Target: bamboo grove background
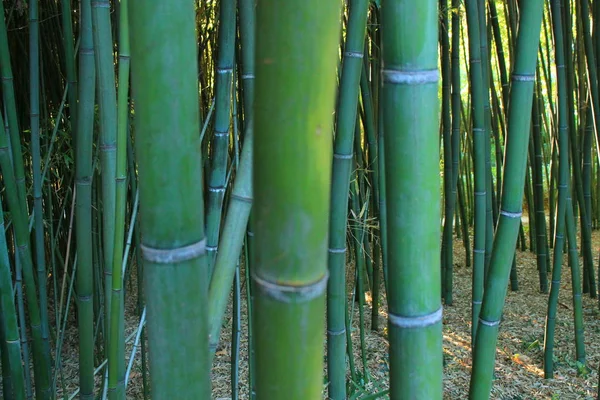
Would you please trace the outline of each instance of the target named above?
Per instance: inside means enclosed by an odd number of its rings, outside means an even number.
[[[248,336],[248,392],[256,399],[442,398],[442,307],[453,306],[453,248],[463,246],[472,272],[472,367],[470,399],[490,397],[498,333],[507,290],[519,290],[515,249],[535,252],[540,292],[548,294],[543,366],[546,379],[553,377],[555,320],[562,272],[571,273],[577,362],[586,365],[582,296],[597,297],[598,249],[592,248],[591,233],[600,226],[600,60],[600,1],[578,0],[422,0],[275,1],[7,0],[0,2],[0,71],[1,77],[0,150],[2,233],[0,237],[0,347],[3,399],[124,399],[135,357],[142,359],[143,398],[208,399],[211,395],[210,373],[228,305],[233,308],[231,347],[231,398],[239,398],[240,337]],[[385,331],[389,341],[389,387],[368,396],[360,389],[369,379],[367,370],[353,363],[349,311],[358,302],[362,361],[366,360],[365,329]],[[61,349],[71,326],[77,331],[79,390],[67,392]],[[387,303],[388,327],[377,325],[383,297]],[[372,321],[364,321],[365,292],[371,294]],[[241,307],[247,307],[248,330],[241,330]],[[126,322],[133,319],[137,324],[125,334]],[[124,306],[133,297],[138,307]]]

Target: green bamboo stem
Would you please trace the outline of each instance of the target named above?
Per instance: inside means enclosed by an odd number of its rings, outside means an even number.
[[[125,400],[125,385],[124,312],[123,305],[124,301],[123,286],[123,258],[125,227],[125,218],[127,198],[127,128],[129,120],[129,104],[128,100],[129,86],[130,55],[128,9],[128,0],[120,0],[119,43],[119,58],[117,112],[116,163],[116,173],[115,180],[116,192],[112,270],[112,278],[111,309],[106,312],[110,313],[109,338],[108,374],[109,386],[108,392],[110,400]]]
[[[543,10],[543,0],[521,3],[519,25],[510,96],[510,104],[504,166],[501,210],[492,255],[489,274],[483,301],[474,349],[473,366],[469,395],[472,400],[488,398],[491,391],[493,370],[495,361],[497,335],[508,283],[508,279],[521,220],[524,184],[529,136],[537,55]]]
[[[253,331],[256,353],[256,399],[314,399],[322,397],[323,342],[318,332],[325,328],[322,316],[325,311],[325,291],[327,283],[327,254],[332,142],[330,134],[332,127],[331,113],[334,106],[335,76],[340,25],[340,3],[315,0],[292,2],[265,0],[257,4],[256,76],[254,165],[255,211],[255,248],[252,274],[254,290]],[[281,24],[281,16],[286,16],[287,23]],[[362,38],[357,49],[362,52]],[[361,64],[357,72],[357,88]]]
[[[31,333],[33,340],[33,350],[34,372],[37,399],[50,399],[50,366],[47,362],[50,358],[43,341],[40,312],[36,290],[32,259],[29,241],[29,234],[23,209],[19,198],[16,179],[9,154],[8,139],[5,132],[0,132],[0,163],[5,189],[5,193],[11,214],[16,238],[17,255],[22,266],[25,280],[25,285],[30,322]],[[0,114],[0,126],[4,125],[2,117]]]
[[[21,140],[16,105],[14,85],[14,79],[11,64],[6,22],[4,17],[0,19],[0,73],[2,81],[2,93],[4,101],[5,112],[8,128],[8,133],[10,138],[11,154],[18,194],[25,218],[27,217],[28,213],[24,171],[23,156],[21,148]],[[0,15],[6,16],[3,2],[0,6]]]
[[[240,6],[240,30],[242,50],[242,75],[244,99],[244,122],[245,128],[243,145],[224,224],[218,253],[217,253],[209,288],[209,341],[211,362],[219,340],[223,317],[226,309],[232,282],[235,275],[236,265],[240,256],[251,211],[253,198],[252,182],[253,126],[253,116],[254,78],[255,72],[254,63],[255,13],[249,1],[245,0]]]
[[[439,29],[441,48],[441,65],[442,95],[441,102],[442,106],[441,115],[441,125],[443,145],[443,157],[444,169],[443,173],[444,195],[444,221],[442,237],[441,254],[442,286],[442,294],[445,305],[452,305],[453,300],[452,296],[453,242],[452,230],[454,221],[454,216],[452,192],[453,173],[451,136],[452,132],[451,119],[451,72],[450,68],[451,64],[451,57],[449,35],[448,10],[448,0],[439,0],[440,27]]]
[[[474,190],[474,214],[473,272],[472,285],[472,346],[475,342],[484,286],[485,245],[486,241],[486,201],[485,146],[485,120],[483,102],[484,104],[482,61],[480,53],[479,21],[478,0],[466,0],[467,22],[469,41],[470,84],[473,126],[473,150]]]
[[[247,123],[241,158],[234,183],[221,238],[220,249],[216,256],[214,271],[211,278],[208,298],[210,361],[212,362],[219,341],[222,322],[230,296],[231,285],[235,275],[237,261],[240,257],[246,229],[253,201],[252,174],[253,170],[252,160],[253,148],[253,124],[250,119]]]
[[[346,261],[346,239],[348,208],[348,193],[350,186],[358,97],[361,73],[363,68],[364,44],[369,1],[363,0],[353,0],[349,2],[347,33],[342,62],[335,126],[334,153],[331,178],[331,190],[329,224],[329,240],[328,261],[329,279],[327,289],[327,361],[328,393],[331,400],[342,400],[346,398],[346,337],[345,333],[346,283],[345,265]]]
[[[81,38],[79,56],[79,103],[77,113],[78,117],[76,130],[77,134],[75,163],[76,172],[76,209],[75,228],[77,251],[79,263],[78,272],[76,276],[78,317],[79,348],[79,371],[80,399],[85,400],[94,400],[94,321],[92,229],[92,156],[96,79],[96,69],[94,61],[94,46],[92,32],[91,0],[84,0],[81,4]]]
[[[221,0],[219,8],[218,51],[216,66],[216,94],[214,135],[211,144],[210,171],[208,179],[208,194],[206,219],[207,227],[207,243],[209,274],[209,281],[212,274],[218,246],[227,171],[228,152],[230,133],[233,72],[235,53],[235,37],[236,23],[235,0]]]
[[[47,277],[45,261],[45,242],[42,201],[42,178],[40,140],[40,60],[39,37],[39,21],[38,0],[31,0],[29,4],[29,46],[30,52],[29,56],[30,66],[30,118],[33,188],[35,231],[35,262],[37,270],[37,286],[39,294],[42,341],[44,346],[44,357],[46,357],[46,364],[50,369],[51,359],[49,336],[47,290]]]
[[[536,230],[536,244],[537,266],[540,279],[540,290],[543,294],[548,292],[548,282],[547,277],[548,263],[547,259],[548,255],[545,209],[544,200],[544,192],[541,147],[541,138],[542,132],[540,128],[540,114],[538,104],[538,98],[534,94],[534,99],[532,113],[532,124],[531,141],[534,146],[530,146],[533,154],[532,164],[534,205]]]
[[[413,398],[442,399],[442,320],[440,258],[440,207],[438,130],[439,118],[437,113],[438,99],[437,41],[438,37],[438,3],[434,0],[418,2],[398,0],[388,0],[382,4],[383,64],[383,95],[386,175],[388,210],[389,267],[388,320],[390,347],[390,399]],[[405,179],[399,180],[396,174],[401,174]]]
[[[464,215],[460,212],[456,214],[456,207],[458,200],[457,188],[459,176],[459,168],[461,113],[460,107],[461,101],[460,87],[461,83],[460,58],[460,33],[461,29],[459,9],[460,7],[460,0],[452,0],[452,7],[453,11],[452,16],[451,71],[451,131],[452,175],[451,190],[450,194],[451,198],[451,209],[452,215],[457,214],[456,223],[458,226],[458,215]],[[446,276],[446,287],[451,289],[453,285],[453,250],[452,250],[446,262],[448,270]],[[464,234],[467,259],[467,266],[470,260],[468,247],[468,235]],[[449,249],[455,249],[452,236],[452,229],[450,229],[449,238]],[[451,299],[447,299],[452,303]]]
[[[131,44],[132,88],[135,95],[136,129],[136,152],[139,169],[141,248],[144,259],[144,283],[146,290],[151,385],[153,398],[210,399],[207,292],[208,287],[205,249],[204,216],[202,185],[202,161],[198,151],[201,147],[198,102],[196,42],[194,4],[186,1],[170,2],[133,0],[129,4]],[[180,340],[183,331],[191,340]]]
[[[102,190],[102,240],[104,279],[104,294],[105,314],[104,323],[106,335],[105,339],[107,356],[111,347],[110,326],[110,316],[112,308],[112,276],[115,229],[116,188],[115,184],[116,174],[116,139],[117,121],[115,73],[113,51],[113,44],[109,0],[92,0],[92,15],[94,54],[97,76],[97,89],[96,94],[98,102],[99,120],[99,141],[101,168]]]
[[[5,392],[5,398],[17,400],[23,400],[26,398],[25,387],[24,370],[21,355],[21,346],[18,328],[17,317],[17,310],[15,306],[9,257],[5,233],[4,216],[2,208],[0,206],[0,320],[0,330],[2,330],[2,363],[3,385],[6,378],[10,378],[10,387],[4,386]]]
[[[72,18],[71,1],[69,0],[61,0],[61,17],[63,32],[63,42],[68,89],[70,123],[73,130],[78,126],[77,123],[78,108],[77,104],[78,84],[76,62],[74,49],[75,49]],[[76,139],[75,141],[74,148],[76,145]]]
[[[576,354],[577,361],[585,365],[585,351],[584,336],[581,283],[577,244],[577,238],[576,225],[573,213],[572,198],[567,190],[566,221],[568,239],[569,255],[569,260],[572,282],[572,286],[574,326],[574,330]]]

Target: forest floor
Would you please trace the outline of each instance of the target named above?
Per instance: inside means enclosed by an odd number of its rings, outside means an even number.
[[[517,292],[508,291],[497,345],[495,373],[491,398],[501,400],[549,399],[572,400],[595,399],[598,381],[597,373],[600,361],[600,324],[598,300],[583,295],[583,308],[587,369],[577,364],[575,354],[572,298],[570,268],[563,268],[555,337],[555,379],[545,380],[543,376],[543,347],[548,295],[540,293],[535,254],[527,250],[517,252],[517,264],[519,287]],[[465,267],[465,254],[461,240],[455,238],[453,305],[444,307],[443,327],[444,343],[444,399],[467,398],[472,364],[470,347],[471,327],[471,268]],[[367,292],[367,303],[364,309],[365,335],[368,382],[362,381],[362,393],[376,393],[389,388],[388,375],[387,307],[382,285],[379,318],[379,328],[377,332],[371,330],[371,298]],[[212,399],[231,400],[231,305],[230,301],[212,371]],[[69,322],[62,351],[63,380],[59,378],[59,393],[73,393],[78,386],[78,356],[76,323]],[[242,278],[242,292],[239,379],[239,399],[248,399],[247,313],[245,280]],[[130,357],[139,319],[136,315],[136,300],[134,295],[129,295],[126,304],[126,337],[134,335],[126,345],[126,358]],[[138,348],[127,390],[127,399],[143,399],[140,353]],[[365,376],[361,355],[358,305],[354,303],[352,322],[354,328],[352,334],[355,368],[360,375]],[[593,251],[596,256],[600,247],[600,231],[593,231]],[[348,277],[354,276],[353,264],[348,267]],[[357,399],[361,397],[358,392],[350,398]],[[98,373],[97,384],[102,379]]]

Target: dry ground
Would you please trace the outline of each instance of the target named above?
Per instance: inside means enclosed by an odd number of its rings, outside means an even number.
[[[508,291],[503,322],[501,324],[496,356],[495,378],[491,398],[500,400],[535,399],[595,399],[598,379],[597,373],[600,360],[600,323],[597,300],[583,296],[586,350],[589,371],[578,368],[575,359],[570,269],[564,267],[557,316],[555,353],[556,363],[555,378],[550,380],[543,379],[542,359],[547,295],[540,293],[534,253],[527,251],[517,253],[517,264],[520,288],[518,292]],[[465,266],[465,256],[461,241],[457,240],[454,255],[454,304],[444,309],[444,399],[467,398],[471,366],[470,335],[471,269]],[[367,295],[367,305],[364,311],[367,354],[367,370],[370,380],[365,385],[365,391],[375,393],[388,388],[387,373],[388,369],[387,352],[385,298],[382,298],[378,333],[371,330],[371,298]],[[228,309],[212,373],[213,399],[230,400],[231,309]],[[58,384],[60,394],[71,393],[78,387],[77,331],[75,324],[70,324],[62,352],[64,389]],[[240,399],[248,399],[247,330],[245,300],[245,286],[242,286],[243,303],[239,385]],[[127,392],[127,399],[142,399],[141,361],[138,350]],[[359,373],[363,372],[360,348],[358,307],[355,303],[353,315],[353,342],[355,366]],[[135,296],[130,296],[127,303],[126,336],[132,335],[137,329],[139,319],[135,315]],[[600,232],[594,230],[593,237],[595,258],[600,248]],[[127,359],[133,346],[133,340],[127,343]],[[350,265],[348,275],[354,274]]]

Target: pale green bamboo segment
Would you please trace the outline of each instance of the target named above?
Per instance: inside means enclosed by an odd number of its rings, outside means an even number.
[[[438,36],[438,2],[434,0],[416,2],[407,0],[383,0],[382,7],[383,96],[382,100],[385,143],[385,155],[388,249],[388,320],[390,344],[390,399],[442,399],[442,329],[440,237],[441,204],[439,163]]]
[[[99,118],[100,156],[102,188],[101,192],[102,204],[101,212],[102,218],[102,244],[104,268],[104,282],[105,325],[107,334],[107,349],[111,347],[110,324],[110,316],[112,293],[112,266],[115,230],[115,215],[116,193],[115,179],[116,173],[116,133],[117,127],[115,75],[112,32],[109,0],[92,0],[92,13],[94,52],[97,75],[97,93]]]
[[[220,249],[216,258],[214,270],[211,278],[209,292],[209,319],[210,329],[209,334],[211,361],[214,356],[219,340],[223,316],[227,308],[231,286],[236,270],[236,264],[239,259],[246,232],[247,225],[253,201],[252,184],[252,158],[253,140],[252,121],[246,121],[247,125],[244,137],[244,142],[239,167],[234,184],[223,229],[222,237],[219,245]]]
[[[543,10],[543,0],[534,0],[521,3],[519,27],[512,78],[508,116],[508,129],[505,144],[505,153],[502,194],[498,225],[493,247],[488,278],[486,284],[475,344],[473,366],[469,395],[471,400],[477,400],[489,397],[491,390],[499,325],[503,307],[521,219],[528,148],[535,73]]]
[[[341,2],[325,2],[318,0],[290,1],[264,0],[257,3],[256,38],[256,83],[254,109],[254,204],[255,250],[252,266],[254,301],[253,337],[256,357],[256,400],[278,399],[301,400],[322,398],[323,345],[328,236],[332,144],[331,135],[336,79],[337,53],[339,42]]]
[[[129,86],[130,52],[128,14],[128,0],[120,0],[119,43],[119,54],[117,120],[116,178],[115,182],[116,190],[114,250],[112,264],[112,285],[110,319],[110,337],[114,339],[109,342],[108,373],[108,392],[110,400],[125,400],[125,345],[123,297],[123,270],[122,272],[125,229],[125,217],[127,198],[127,144],[129,104],[128,100]]]
[[[198,73],[194,2],[186,1],[130,0],[129,5],[131,44],[131,71],[136,123],[135,139],[139,172],[141,245],[144,258],[144,280],[148,316],[147,323],[149,346],[152,398],[193,400],[210,398],[207,291],[208,289],[204,224],[204,214],[199,112]]]

